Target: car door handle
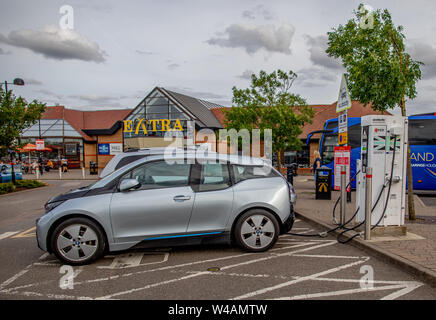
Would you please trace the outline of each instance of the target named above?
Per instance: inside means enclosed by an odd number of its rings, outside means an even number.
[[[190,200],[191,198],[191,196],[179,195],[176,196],[172,199],[177,202],[181,202],[183,201]]]

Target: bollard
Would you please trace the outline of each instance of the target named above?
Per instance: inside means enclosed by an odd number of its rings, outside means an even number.
[[[346,167],[345,165],[341,165],[341,190],[340,213],[340,225],[342,225],[347,221],[345,220],[346,214]]]
[[[366,240],[370,240],[371,238],[371,224],[372,192],[372,168],[368,167],[366,169],[366,176],[365,197],[365,235],[364,239]]]
[[[36,180],[39,180],[39,168],[36,168],[35,172],[36,174]]]
[[[59,169],[59,179],[62,179],[62,170],[60,166]]]
[[[85,179],[85,169],[86,168],[82,167],[82,178]]]

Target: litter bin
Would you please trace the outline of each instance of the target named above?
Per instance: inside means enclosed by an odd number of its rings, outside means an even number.
[[[331,187],[332,175],[332,169],[331,169],[327,167],[323,166],[321,167],[316,169],[316,179],[315,183],[316,187],[316,199],[325,199],[330,200],[331,198],[331,193],[332,185]]]
[[[97,162],[90,161],[90,175],[97,175],[98,173]]]

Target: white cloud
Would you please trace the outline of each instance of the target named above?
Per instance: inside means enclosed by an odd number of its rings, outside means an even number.
[[[316,87],[325,86],[336,82],[338,77],[338,73],[335,73],[326,69],[317,67],[312,67],[310,68],[303,68],[297,72],[298,77],[295,81],[296,86],[298,84],[303,87]]]
[[[251,9],[243,11],[242,16],[244,18],[252,20],[256,19],[259,16],[263,17],[266,20],[270,20],[274,19],[274,15],[271,11],[264,7],[264,5],[260,4]]]
[[[100,49],[98,44],[89,40],[85,37],[72,30],[62,29],[56,26],[47,26],[40,30],[36,30],[26,29],[11,31],[7,37],[0,33],[0,42],[5,43],[12,46],[26,48],[36,53],[41,54],[47,58],[57,59],[55,60],[74,59],[88,61],[101,62],[105,61],[104,52]]]
[[[0,49],[0,55],[7,55],[12,53],[10,51],[6,51],[1,48]]]
[[[250,80],[252,75],[254,72],[251,70],[245,70],[242,74],[238,76],[238,78],[245,79],[246,79]]]
[[[406,45],[406,52],[408,52],[413,60],[416,60],[424,63],[424,66],[421,66],[422,75],[422,79],[431,79],[436,77],[436,48],[427,42],[420,40],[414,39],[408,41]]]
[[[217,37],[209,39],[207,43],[221,47],[240,48],[245,49],[247,53],[252,54],[262,49],[271,52],[277,52],[287,54],[291,54],[290,46],[295,30],[293,26],[289,24],[282,24],[277,28],[273,25],[238,24],[233,24],[226,28],[224,34],[227,37]]]
[[[26,86],[27,85],[41,85],[44,84],[40,81],[36,79],[30,78],[25,78],[23,79]]]
[[[306,43],[309,47],[310,59],[314,65],[321,66],[330,69],[341,69],[343,68],[342,64],[340,60],[329,57],[325,51],[328,47],[327,44],[328,38],[326,35],[322,35],[313,37],[309,35],[305,35]]]

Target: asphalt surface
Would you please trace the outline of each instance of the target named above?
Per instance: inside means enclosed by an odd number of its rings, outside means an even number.
[[[429,207],[434,206],[436,206],[436,195],[432,195],[434,196],[419,196],[419,197],[425,205]]]
[[[381,261],[354,247],[337,243],[335,237],[319,238],[301,237],[287,234],[280,237],[275,247],[266,253],[250,254],[229,246],[206,246],[163,248],[152,250],[132,250],[107,256],[90,265],[72,268],[61,264],[53,255],[46,254],[37,248],[33,229],[36,218],[42,214],[45,201],[58,193],[90,183],[81,181],[49,181],[50,186],[30,191],[0,196],[0,259],[3,263],[0,268],[0,299],[175,299],[363,299],[436,299],[436,290],[395,267]],[[320,230],[306,222],[298,220],[292,232],[311,234]],[[374,281],[365,281],[372,276]]]

